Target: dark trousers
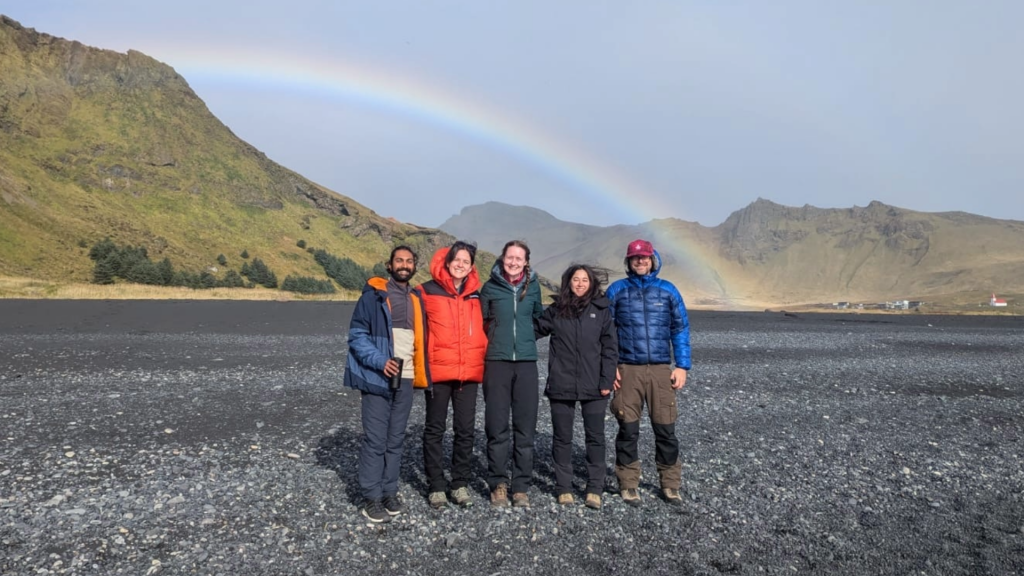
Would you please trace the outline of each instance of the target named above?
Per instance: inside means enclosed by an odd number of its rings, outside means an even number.
[[[363,392],[361,409],[363,436],[359,455],[358,480],[362,496],[368,500],[378,500],[383,497],[397,494],[403,447],[407,424],[412,405],[413,391],[411,379],[404,379],[400,389],[384,396]]]
[[[425,390],[425,403],[426,413],[423,436],[424,467],[429,486],[429,492],[443,492],[446,488],[446,482],[443,471],[443,441],[447,426],[448,407],[450,402],[453,412],[453,444],[451,460],[451,489],[455,490],[467,486],[471,478],[471,465],[474,440],[475,409],[479,384],[475,383],[445,382],[435,382],[431,390]]]
[[[526,492],[531,482],[534,454],[534,442],[537,420],[539,396],[538,371],[536,361],[511,362],[507,361],[486,361],[483,388],[485,400],[485,433],[487,438],[488,484],[492,491],[499,484],[508,483],[507,470],[510,442],[509,416],[511,412],[511,436],[513,468],[511,483],[511,492]]]
[[[608,401],[605,397],[601,399],[579,401],[584,426],[588,476],[586,488],[587,493],[599,494],[603,492],[607,470],[605,445],[605,412]],[[553,430],[552,449],[552,457],[556,483],[556,494],[571,493],[573,472],[571,458],[575,409],[577,401],[550,399],[550,406]]]

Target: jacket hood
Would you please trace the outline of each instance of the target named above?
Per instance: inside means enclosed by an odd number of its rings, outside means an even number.
[[[366,284],[364,286],[362,292],[366,292],[374,290],[381,291],[386,291],[388,279],[383,277],[373,277],[368,279]]]
[[[458,293],[456,289],[454,280],[445,264],[445,260],[449,251],[450,247],[444,247],[437,250],[433,256],[430,265],[430,270],[433,280],[436,282],[447,292],[454,295]],[[469,274],[464,281],[465,286],[462,292],[464,294],[470,294],[480,289],[481,283],[477,269],[475,265],[473,265]]]
[[[650,273],[645,276],[652,279],[657,278],[660,271],[662,262],[658,251],[654,249],[654,254],[652,258],[652,269]],[[624,258],[624,264],[626,273],[628,278],[642,278],[633,272],[629,264],[629,258]]]

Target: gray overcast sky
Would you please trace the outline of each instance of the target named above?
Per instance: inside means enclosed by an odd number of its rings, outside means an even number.
[[[0,0],[1,12],[36,30],[115,51],[139,50],[176,68],[225,125],[276,161],[385,215],[433,227],[465,206],[491,200],[535,206],[566,220],[604,225],[672,216],[712,226],[759,197],[792,206],[849,207],[874,200],[921,211],[957,210],[1024,221],[1024,76],[1020,59],[1024,52],[1024,2],[994,0],[978,3],[949,0],[832,2],[785,0],[558,1],[272,1]]]

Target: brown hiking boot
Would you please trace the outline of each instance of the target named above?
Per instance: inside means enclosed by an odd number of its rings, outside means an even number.
[[[472,507],[473,501],[470,492],[467,487],[464,486],[457,489],[452,492],[452,501],[457,505],[464,508]]]
[[[585,506],[592,509],[601,509],[601,496],[597,494],[591,493],[587,493],[585,499]]]
[[[507,484],[501,483],[492,490],[490,498],[491,504],[494,507],[506,507],[509,505]]]
[[[620,495],[624,503],[634,507],[639,507],[641,504],[641,499],[637,488],[628,488],[620,490]]]
[[[523,492],[513,493],[512,499],[512,503],[513,507],[527,508],[531,507],[527,493]]]
[[[662,490],[662,494],[665,501],[671,505],[676,506],[682,506],[683,502],[680,494],[679,489],[665,488]]]
[[[448,500],[444,491],[437,491],[435,492],[431,492],[428,497],[428,501],[430,506],[435,509],[441,509],[445,508],[448,504]]]
[[[559,495],[558,496],[557,501],[559,505],[565,506],[572,505],[574,501],[573,495],[569,493],[564,493]]]

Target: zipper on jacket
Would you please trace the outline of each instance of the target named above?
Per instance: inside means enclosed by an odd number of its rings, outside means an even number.
[[[517,333],[516,329],[518,320],[517,316],[518,290],[516,286],[513,286],[513,319],[512,323],[513,333],[513,340],[512,361],[516,361]],[[527,282],[529,280],[524,279],[523,283]]]
[[[651,364],[651,340],[649,334],[649,320],[646,299],[646,292],[642,286],[640,294],[643,305],[644,320],[646,343],[646,348],[647,364]]]

